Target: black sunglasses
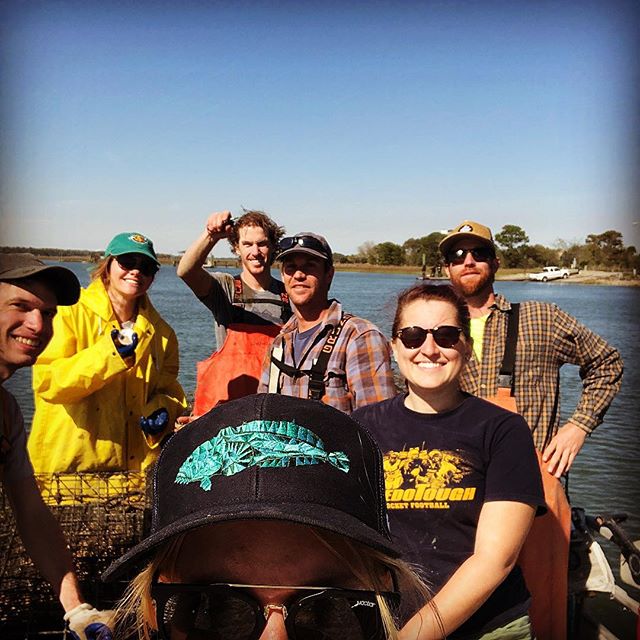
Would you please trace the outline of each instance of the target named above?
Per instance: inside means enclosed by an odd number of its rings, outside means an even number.
[[[329,256],[329,252],[326,246],[319,240],[311,236],[303,235],[296,235],[298,236],[286,237],[281,239],[278,244],[278,251],[281,252],[291,249],[297,246],[307,248],[318,252],[328,258]]]
[[[470,252],[475,262],[487,262],[490,260],[495,258],[495,253],[491,248],[482,246],[468,249],[464,248],[460,248],[454,251],[448,252],[445,257],[447,263],[457,265],[463,264],[467,255]]]
[[[375,591],[314,587],[278,587],[259,585],[219,584],[205,585],[153,582],[150,593],[155,602],[159,640],[173,640],[177,638],[197,638],[201,640],[257,640],[265,629],[268,617],[274,609],[282,612],[288,637],[294,640],[384,640],[385,632]],[[264,588],[294,589],[303,593],[292,599],[285,605],[263,605],[249,594],[247,590]],[[393,592],[380,593],[394,612],[399,605],[400,594]]]
[[[159,268],[157,264],[146,258],[137,254],[123,254],[114,257],[122,268],[129,271],[133,270],[137,270],[144,275],[148,277],[156,274]]]
[[[462,329],[456,326],[444,325],[443,326],[427,329],[417,326],[406,327],[401,329],[396,332],[395,337],[399,338],[403,345],[409,349],[416,349],[420,347],[426,339],[428,334],[432,334],[435,342],[439,347],[446,348],[450,348],[454,346],[458,343]]]

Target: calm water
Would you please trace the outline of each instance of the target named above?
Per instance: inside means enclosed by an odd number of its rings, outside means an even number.
[[[610,408],[605,421],[587,441],[572,470],[569,487],[572,503],[584,507],[589,513],[604,512],[625,512],[630,515],[626,529],[633,539],[640,539],[640,494],[639,479],[640,440],[639,433],[640,397],[640,375],[636,366],[640,361],[640,329],[638,325],[640,306],[640,289],[628,287],[588,286],[554,283],[498,282],[495,288],[514,302],[533,298],[556,303],[621,350],[626,365],[622,389]],[[180,344],[181,366],[180,378],[188,397],[192,395],[195,385],[195,362],[209,356],[215,346],[211,315],[176,276],[174,268],[165,266],[160,271],[150,292],[154,305],[175,330]],[[414,276],[337,272],[331,294],[343,302],[349,312],[371,319],[389,336],[396,296],[403,289],[415,283]],[[581,383],[576,367],[565,366],[561,374],[563,418],[570,416],[580,391]],[[5,385],[17,395],[25,414],[28,429],[32,408],[29,371],[20,371]],[[66,265],[76,272],[84,286],[88,281],[88,266],[83,264],[70,263]],[[613,557],[612,549],[607,549],[609,556]]]

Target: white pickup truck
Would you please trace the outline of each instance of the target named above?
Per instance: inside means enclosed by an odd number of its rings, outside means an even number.
[[[529,280],[546,282],[550,280],[565,278],[568,278],[570,274],[569,270],[565,268],[560,268],[556,266],[547,266],[542,269],[542,271],[535,273],[530,273],[528,276]]]

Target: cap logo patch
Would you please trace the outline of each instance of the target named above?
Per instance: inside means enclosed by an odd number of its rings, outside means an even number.
[[[350,462],[345,452],[327,452],[322,440],[308,429],[290,421],[277,421],[255,420],[243,424],[237,427],[227,427],[221,430],[218,435],[198,446],[182,464],[176,476],[175,483],[180,484],[199,482],[202,489],[208,492],[211,488],[211,478],[216,475],[232,476],[253,466],[279,468],[327,463],[346,473],[349,469]]]
[[[471,225],[465,224],[458,229],[459,232],[471,232],[473,231],[473,227]]]
[[[148,243],[148,239],[144,236],[140,234],[133,234],[129,236],[129,239],[134,242],[141,244],[145,244]]]

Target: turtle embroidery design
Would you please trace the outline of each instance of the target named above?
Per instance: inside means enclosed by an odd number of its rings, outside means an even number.
[[[214,437],[198,446],[182,464],[176,476],[175,483],[180,484],[199,482],[202,489],[208,492],[211,488],[211,478],[216,475],[231,476],[253,466],[266,467],[279,467],[300,466],[327,463],[346,473],[349,469],[349,459],[343,451],[327,452],[322,440],[308,429],[290,421],[272,421],[254,420],[235,427],[225,427]]]

